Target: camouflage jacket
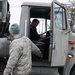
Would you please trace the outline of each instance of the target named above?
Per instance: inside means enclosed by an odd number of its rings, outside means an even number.
[[[31,52],[32,52],[37,55],[40,56],[41,54],[40,50],[39,49],[36,45],[32,43],[33,42],[26,37],[24,35],[23,37],[13,40],[10,45],[10,49],[9,54],[10,54],[6,67],[4,71],[4,75],[8,75],[10,72],[14,74],[12,75],[24,75],[30,72],[31,70],[32,63]]]

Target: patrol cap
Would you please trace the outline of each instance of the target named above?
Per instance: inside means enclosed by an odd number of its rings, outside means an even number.
[[[19,34],[20,30],[20,26],[16,23],[12,24],[9,28],[10,35],[11,34]]]

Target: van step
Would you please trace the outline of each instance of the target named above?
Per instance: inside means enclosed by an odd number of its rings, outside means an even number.
[[[47,67],[49,68],[45,67],[33,67],[31,73],[28,75],[58,75],[58,68],[51,68]]]

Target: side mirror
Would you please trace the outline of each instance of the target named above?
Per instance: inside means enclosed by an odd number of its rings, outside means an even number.
[[[72,28],[72,32],[74,32],[75,34],[75,25],[73,25]]]

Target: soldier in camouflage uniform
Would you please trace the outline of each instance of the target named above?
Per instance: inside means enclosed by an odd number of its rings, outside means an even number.
[[[10,34],[14,37],[14,39],[11,43],[10,45],[10,49],[9,54],[10,54],[6,67],[4,71],[4,74],[2,75],[9,75],[11,73],[13,75],[28,75],[31,70],[32,66],[32,61],[31,52],[32,52],[37,55],[37,56],[42,57],[42,54],[39,49],[36,45],[32,43],[32,41],[28,39],[28,38],[24,36],[22,37],[18,37],[19,31],[20,33],[20,29],[19,25],[15,24],[13,24],[13,26],[12,24],[10,28],[9,26],[9,30]]]

